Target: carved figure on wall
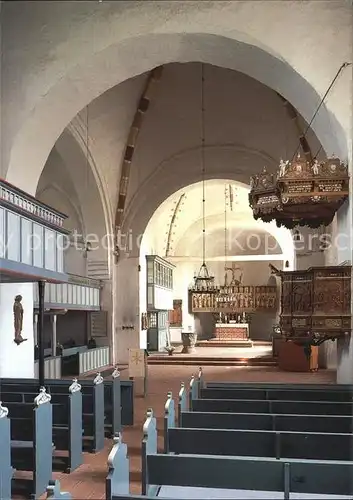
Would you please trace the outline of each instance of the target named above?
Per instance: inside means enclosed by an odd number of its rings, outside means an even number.
[[[287,167],[289,163],[289,160],[285,161],[284,162],[281,158],[280,165],[279,176],[282,177],[285,175]]]
[[[192,307],[193,309],[197,309],[198,305],[198,299],[197,295],[193,294],[192,297]]]
[[[14,300],[13,310],[14,318],[14,327],[15,335],[14,342],[18,345],[27,340],[22,337],[21,332],[22,334],[23,324],[23,316],[24,312],[23,307],[21,301],[22,301],[22,297],[21,295],[17,295]]]
[[[148,328],[148,320],[147,313],[142,313],[141,316],[141,330],[147,330]]]
[[[314,175],[318,175],[319,173],[319,163],[317,159],[315,159],[313,164],[312,167],[312,171]]]

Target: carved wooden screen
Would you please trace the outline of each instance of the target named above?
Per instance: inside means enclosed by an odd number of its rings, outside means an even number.
[[[173,300],[173,310],[169,310],[169,316],[168,321],[169,319],[169,325],[172,327],[181,327],[182,325],[182,300]]]
[[[335,267],[311,268],[305,271],[281,272],[282,283],[280,324],[284,333],[300,337],[305,335],[318,333],[333,336],[339,335],[351,329],[351,314],[350,305],[351,295],[350,291],[351,283],[351,266],[339,266]]]
[[[329,268],[313,269],[313,313],[312,326],[315,331],[333,333],[337,331],[349,331],[351,328],[351,270],[350,266],[339,266]]]

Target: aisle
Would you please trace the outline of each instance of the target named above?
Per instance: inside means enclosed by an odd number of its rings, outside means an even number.
[[[136,396],[135,401],[135,425],[131,428],[124,428],[123,439],[127,443],[130,459],[130,470],[131,492],[140,495],[141,465],[141,450],[142,428],[147,408],[153,408],[157,419],[157,424],[159,431],[159,445],[162,449],[163,439],[163,425],[164,406],[168,391],[172,391],[176,401],[181,381],[188,384],[193,373],[197,375],[197,368],[188,366],[150,366],[149,371],[149,394],[147,398]],[[221,381],[234,380],[245,382],[311,383],[335,383],[335,372],[323,371],[315,373],[287,373],[281,372],[276,368],[266,368],[256,367],[252,368],[230,367],[209,367],[204,368],[205,380],[217,380]],[[105,499],[105,480],[107,473],[107,459],[111,446],[111,441],[107,439],[105,450],[95,455],[85,454],[85,463],[76,471],[69,475],[63,474],[55,475],[61,482],[63,490],[70,491],[74,499]],[[137,382],[137,393],[142,392],[142,384]],[[128,377],[125,370],[121,377]]]

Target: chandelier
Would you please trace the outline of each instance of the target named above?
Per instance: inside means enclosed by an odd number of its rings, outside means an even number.
[[[265,166],[261,173],[251,177],[250,184],[249,202],[255,220],[261,219],[264,223],[275,220],[278,227],[282,226],[292,230],[297,226],[307,226],[314,229],[323,225],[327,227],[332,221],[337,211],[349,196],[349,183],[348,166],[334,155],[323,161],[318,161],[316,157],[312,159],[302,158],[298,148],[291,161],[280,161],[277,171],[273,173],[268,172]],[[302,144],[316,116],[329,92],[343,69],[351,64],[343,63],[321,101],[305,131],[304,136],[300,139]]]
[[[206,215],[205,210],[206,206],[205,177],[205,121],[204,116],[205,112],[204,105],[204,64],[201,64],[201,164],[202,186],[202,242],[203,240],[202,249],[202,263],[200,268],[198,274],[195,273],[192,286],[190,287],[190,291],[216,291],[215,282],[215,278],[210,274],[205,260],[206,252]]]

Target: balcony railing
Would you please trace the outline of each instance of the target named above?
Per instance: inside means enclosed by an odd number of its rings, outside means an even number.
[[[78,309],[85,310],[100,310],[100,290],[102,285],[100,281],[98,280],[70,274],[67,283],[54,284],[50,283],[46,284],[44,301],[45,305],[45,308],[56,308],[76,310]],[[39,298],[37,285],[34,285],[34,307],[38,307]]]
[[[107,346],[103,347],[100,347],[81,352],[79,354],[79,368],[80,374],[82,374],[108,366],[110,363],[110,348]]]
[[[44,370],[45,375],[45,379],[61,379],[61,358],[60,356],[56,356],[54,357],[50,357],[45,359]],[[34,363],[34,377],[38,379],[38,369],[39,371],[38,365],[38,361],[37,359]]]

